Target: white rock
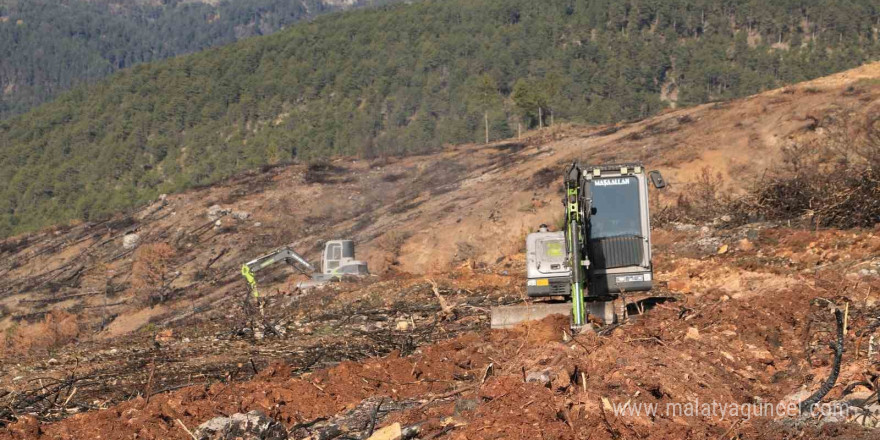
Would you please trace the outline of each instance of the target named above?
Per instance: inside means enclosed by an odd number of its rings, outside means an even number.
[[[540,384],[544,386],[549,386],[550,382],[550,375],[548,369],[543,371],[533,371],[528,373],[526,377],[526,382],[534,382]]]
[[[195,438],[200,440],[241,439],[281,440],[288,438],[286,430],[281,424],[270,418],[260,411],[256,410],[246,414],[236,413],[229,417],[215,417],[200,425],[193,434]]]
[[[219,205],[216,204],[209,207],[206,214],[209,220],[213,221],[217,220],[222,217],[229,213],[229,210],[223,208]]]
[[[375,431],[367,440],[398,440],[402,438],[402,431],[400,423],[396,422],[392,424],[381,429]]]
[[[237,220],[244,221],[246,221],[251,215],[249,212],[245,211],[232,211],[231,216]]]
[[[126,234],[123,238],[123,248],[127,250],[134,249],[139,244],[140,240],[140,236],[137,234],[131,233],[133,234]]]
[[[692,224],[687,224],[675,222],[676,223],[672,223],[672,226],[675,230],[680,231],[692,231],[697,229],[697,226]]]

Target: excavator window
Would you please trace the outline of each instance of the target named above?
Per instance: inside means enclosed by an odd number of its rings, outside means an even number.
[[[542,260],[544,261],[561,262],[564,258],[564,243],[560,240],[545,240],[541,242],[541,246],[543,251],[543,256]]]
[[[591,239],[625,236],[641,236],[641,220],[639,188],[639,183],[637,177],[616,177],[613,178],[591,180],[591,187],[592,205],[594,209],[590,218]]]
[[[335,269],[339,267],[342,256],[342,245],[334,243],[328,246],[327,253],[327,257],[326,266],[325,270],[330,269]]]

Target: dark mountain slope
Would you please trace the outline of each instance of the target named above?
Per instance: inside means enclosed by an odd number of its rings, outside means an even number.
[[[245,37],[270,34],[294,22],[345,7],[384,3],[388,1],[356,0],[352,1],[300,0],[224,0],[220,1],[142,0],[0,0],[0,118],[6,118],[23,112],[52,98],[78,84],[95,81],[115,71],[143,62],[153,61],[230,43]]]

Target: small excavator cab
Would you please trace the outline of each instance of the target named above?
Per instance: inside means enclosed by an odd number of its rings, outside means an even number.
[[[322,258],[323,262],[321,275],[316,277],[316,279],[332,279],[347,275],[360,276],[369,275],[369,273],[366,262],[355,260],[355,248],[353,240],[331,240],[326,243],[324,249]]]
[[[570,269],[566,260],[565,239],[563,231],[549,232],[547,228],[542,226],[538,232],[532,233],[527,236],[527,292],[530,297],[553,296],[568,296],[570,292]]]

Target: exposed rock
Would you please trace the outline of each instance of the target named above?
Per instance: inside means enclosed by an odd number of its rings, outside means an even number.
[[[131,233],[133,234],[126,234],[123,238],[123,248],[126,250],[130,250],[136,248],[140,241],[140,236],[137,234]]]
[[[697,229],[697,226],[692,224],[688,224],[682,223],[675,222],[671,223],[671,225],[675,230],[680,231],[686,232],[693,231]]]
[[[369,440],[398,440],[402,438],[402,431],[400,423],[394,423],[376,431],[367,439]]]
[[[731,222],[732,221],[732,217],[728,215],[723,215],[723,216],[716,218],[713,220],[713,224],[717,226],[723,225]]]
[[[775,362],[772,353],[768,350],[763,348],[759,348],[752,345],[748,345],[749,352],[752,357],[756,360],[762,363],[769,364]]]
[[[396,322],[396,330],[399,331],[406,331],[410,330],[411,326],[411,324],[407,321],[403,320]]]
[[[863,269],[859,270],[858,275],[861,277],[868,277],[877,276],[879,272],[875,269]]]
[[[219,205],[213,205],[208,208],[206,215],[210,221],[216,221],[220,218],[228,214],[229,214],[229,210],[223,208]]]
[[[273,420],[260,411],[255,410],[246,414],[236,413],[229,417],[216,417],[202,424],[195,430],[194,435],[199,440],[284,440],[289,439],[284,426]]]
[[[251,213],[246,211],[232,211],[231,215],[234,219],[242,221],[245,221],[249,219],[251,215]]]
[[[543,386],[549,387],[551,381],[550,374],[549,370],[544,370],[540,371],[536,371],[528,372],[526,376],[526,383],[537,383]]]
[[[699,331],[696,327],[689,327],[686,333],[685,338],[685,339],[696,340],[700,340],[701,338]]]

